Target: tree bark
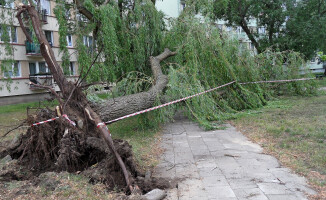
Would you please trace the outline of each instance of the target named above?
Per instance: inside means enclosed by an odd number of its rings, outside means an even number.
[[[163,53],[155,57],[150,57],[150,63],[154,78],[154,84],[148,91],[130,95],[120,97],[107,100],[104,104],[97,104],[93,106],[95,112],[98,113],[102,120],[107,121],[111,120],[142,110],[152,107],[156,100],[158,96],[163,90],[166,86],[168,82],[168,77],[162,73],[160,62],[165,59],[176,54],[175,52],[171,52],[168,48]]]
[[[240,24],[240,25],[247,35],[250,40],[254,45],[257,50],[258,53],[261,53],[261,50],[259,44],[256,39],[255,39],[253,35],[248,27],[248,26],[245,20],[243,19]]]

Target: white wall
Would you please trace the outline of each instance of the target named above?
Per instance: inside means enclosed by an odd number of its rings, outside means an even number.
[[[0,100],[1,102],[1,97],[11,96],[20,95],[24,95],[42,93],[47,92],[46,90],[40,89],[41,90],[34,89],[30,89],[30,87],[28,83],[30,82],[28,78],[22,78],[18,79],[14,79],[13,78],[12,83],[9,83],[5,80],[0,80]],[[71,77],[66,79],[73,82],[77,80],[77,78],[75,77]],[[59,91],[59,87],[54,83],[53,85],[55,90],[58,91]],[[8,89],[9,86],[9,91]]]
[[[163,12],[168,16],[166,17],[170,17],[177,18],[178,17],[181,11],[180,8],[180,0],[157,0],[155,5],[158,10]]]

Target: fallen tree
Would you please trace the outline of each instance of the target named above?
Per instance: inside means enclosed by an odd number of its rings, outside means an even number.
[[[83,87],[82,83],[97,60],[101,50],[100,50],[92,63],[88,68],[87,72],[75,82],[68,81],[62,69],[57,61],[53,51],[43,32],[38,10],[35,6],[33,1],[29,0],[27,4],[22,4],[17,7],[17,19],[28,41],[33,43],[33,40],[26,29],[24,21],[27,15],[40,46],[41,53],[55,81],[61,90],[60,94],[49,87],[32,83],[36,87],[47,89],[53,94],[60,104],[56,112],[49,110],[44,110],[37,114],[36,118],[28,118],[29,123],[46,120],[58,116],[67,116],[73,121],[78,122],[78,126],[74,126],[64,117],[50,124],[43,124],[40,126],[33,126],[11,146],[3,152],[1,152],[1,157],[8,153],[14,158],[19,159],[23,165],[27,166],[37,172],[52,170],[65,170],[71,172],[85,170],[87,174],[87,168],[97,163],[102,167],[107,168],[107,173],[117,171],[116,177],[121,177],[122,173],[126,184],[130,193],[135,190],[132,184],[136,184],[134,178],[137,174],[132,157],[131,148],[126,142],[118,140],[113,141],[107,128],[102,121],[134,112],[152,106],[155,100],[165,87],[168,81],[167,76],[162,73],[160,62],[169,57],[176,54],[165,48],[163,53],[154,57],[150,57],[150,63],[155,83],[149,91],[127,96],[117,98],[109,101],[105,104],[95,108],[91,107],[83,91]],[[85,16],[91,19],[92,15],[88,10],[83,7],[76,1],[79,9]],[[109,159],[112,154],[115,159]],[[117,163],[121,170],[117,170]],[[95,36],[98,30],[94,29]],[[100,26],[99,20],[97,25]],[[24,13],[24,20],[22,16]]]
[[[164,90],[168,100],[175,100],[214,87],[233,81],[245,82],[250,81],[294,78],[300,75],[296,71],[301,61],[299,54],[289,53],[289,58],[284,57],[281,53],[267,52],[254,57],[249,51],[242,51],[236,41],[225,39],[219,31],[193,17],[185,17],[175,22],[170,31],[165,32],[164,43],[159,32],[163,31],[157,16],[147,17],[146,13],[154,7],[150,0],[126,2],[122,1],[102,4],[98,2],[75,2],[78,11],[88,18],[89,23],[78,25],[78,31],[88,30],[96,38],[97,48],[88,51],[83,44],[78,47],[78,57],[81,68],[81,75],[77,82],[69,82],[66,78],[63,70],[68,60],[63,56],[63,62],[59,65],[43,33],[37,11],[32,3],[19,6],[17,15],[20,25],[24,31],[28,40],[33,40],[27,33],[21,15],[26,12],[29,17],[37,39],[41,46],[41,51],[55,80],[60,88],[61,93],[57,93],[50,88],[39,85],[34,85],[50,90],[57,99],[60,105],[58,111],[44,110],[35,117],[27,119],[30,124],[65,114],[79,126],[75,127],[63,117],[53,122],[32,127],[1,155],[9,154],[14,158],[19,159],[23,165],[35,170],[35,174],[50,170],[65,170],[70,172],[83,171],[82,173],[98,181],[114,179],[115,184],[120,180],[119,187],[127,186],[131,192],[135,189],[134,185],[142,185],[132,177],[137,177],[130,148],[126,142],[119,140],[113,141],[108,131],[102,122],[114,119],[152,106],[160,93]],[[214,92],[184,102],[189,116],[194,117],[200,124],[209,127],[207,121],[222,120],[225,114],[231,116],[238,110],[256,108],[265,104],[272,90],[264,85],[242,85],[235,83],[228,87],[221,93]],[[133,70],[148,74],[147,69],[153,75],[154,83],[148,91],[109,99],[100,104],[89,103],[83,91],[84,87],[96,81],[108,81],[125,73]],[[67,25],[63,17],[64,7],[60,4],[56,14],[58,18],[60,38],[63,55],[67,53],[65,38]],[[312,93],[314,89],[313,85],[291,83],[292,88],[296,93],[308,94]],[[174,55],[168,71],[169,78],[163,74],[160,62]],[[167,49],[162,54],[157,53],[162,43],[172,49],[176,49],[178,54]],[[283,73],[283,63],[285,59],[289,62],[288,68],[290,73]],[[159,55],[151,58],[148,64],[148,55]],[[176,105],[172,105],[169,109],[181,108]],[[120,20],[128,19],[127,25]],[[79,43],[83,36],[79,35]],[[273,90],[285,89],[277,87]],[[145,21],[150,19],[154,21]]]

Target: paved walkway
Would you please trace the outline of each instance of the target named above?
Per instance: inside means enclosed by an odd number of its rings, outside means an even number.
[[[276,158],[262,153],[262,148],[258,145],[251,142],[233,127],[227,124],[227,130],[203,131],[196,124],[186,119],[177,119],[177,121],[166,126],[163,132],[163,139],[162,146],[166,149],[161,162],[154,171],[153,176],[158,177],[180,178],[178,188],[170,190],[166,199],[171,200],[211,200],[215,199],[226,200],[264,200],[268,199],[273,200],[294,200],[307,199],[306,194],[315,194],[315,191],[308,187],[304,178],[294,174],[287,168],[281,167]]]

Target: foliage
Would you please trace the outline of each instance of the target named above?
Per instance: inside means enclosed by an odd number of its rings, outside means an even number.
[[[122,4],[112,1],[108,4],[97,7],[93,1],[85,1],[84,4],[92,13],[94,17],[93,21],[89,21],[88,23],[78,22],[75,28],[78,35],[78,60],[81,68],[87,69],[91,64],[98,52],[102,51],[100,58],[101,62],[96,62],[87,78],[88,82],[97,81],[107,81],[111,82],[115,81],[124,74],[132,71],[136,71],[150,75],[151,72],[148,61],[149,56],[158,54],[161,49],[162,34],[164,29],[163,14],[157,11],[151,1],[147,0],[136,0],[133,6],[129,6],[128,2],[121,2]],[[83,44],[84,36],[88,36],[93,34],[93,40],[97,43],[88,47]],[[85,75],[86,70],[82,70],[82,75]]]
[[[326,55],[323,55],[325,54],[321,51],[322,52],[317,52],[317,56],[320,57],[321,61],[326,62]]]
[[[170,30],[166,34],[164,40],[163,45],[169,48],[177,50],[177,55],[171,58],[163,68],[169,76],[169,82],[164,97],[165,101],[170,101],[192,95],[217,86],[236,80],[238,83],[232,85],[215,92],[208,93],[188,100],[184,103],[175,104],[156,111],[156,118],[163,121],[171,119],[177,110],[185,110],[188,116],[196,120],[207,129],[213,128],[211,121],[220,121],[234,116],[239,110],[257,108],[265,105],[268,99],[276,95],[287,93],[288,94],[294,94],[307,95],[315,93],[316,85],[314,81],[302,82],[294,82],[286,84],[257,84],[239,85],[240,82],[247,82],[261,80],[271,80],[301,78],[300,73],[304,73],[306,77],[312,77],[304,66],[305,63],[300,54],[292,51],[282,52],[276,52],[268,50],[256,56],[246,49],[242,48],[240,44],[236,41],[220,35],[218,29],[213,27],[208,23],[203,23],[198,19],[184,15],[183,17],[173,22]],[[147,85],[149,88],[149,81],[145,78],[136,79],[129,75],[117,84],[119,85],[115,89],[121,92],[115,91],[114,95],[121,95],[135,93],[140,91],[134,89],[141,85]],[[161,104],[158,99],[157,104]]]
[[[0,91],[4,89],[5,87],[8,91],[12,91],[10,86],[13,82],[11,77],[8,72],[12,71],[14,75],[17,72],[12,70],[12,66],[14,62],[13,56],[14,48],[11,44],[10,46],[11,39],[13,36],[14,31],[13,24],[14,23],[13,19],[14,15],[10,10],[11,9],[2,9],[0,12],[0,42],[1,42],[5,43],[0,48],[0,70],[6,78],[1,81],[0,86]],[[8,5],[13,1],[6,1],[1,3],[3,6],[6,2],[6,5]]]
[[[196,11],[204,15],[209,17],[214,21],[218,19],[226,21],[229,26],[237,26],[241,27],[256,48],[259,53],[265,51],[268,47],[278,51],[284,51],[291,50],[299,52],[303,54],[309,59],[314,56],[317,50],[325,50],[325,43],[319,42],[326,39],[326,10],[326,2],[319,0],[304,0],[300,1],[290,0],[276,0],[272,1],[266,0],[257,1],[253,0],[222,0],[205,0],[200,2],[192,0],[188,0],[188,4],[196,6]],[[267,33],[258,33],[258,30],[252,29],[253,24],[258,27],[264,27]]]
[[[297,7],[292,11],[288,21],[286,24],[285,35],[283,40],[279,42],[283,45],[282,49],[292,49],[299,52],[303,53],[308,59],[312,57],[316,56],[316,51],[326,51],[326,46],[324,42],[319,41],[326,41],[326,1],[314,0],[303,0],[297,2]]]
[[[65,4],[64,0],[57,0],[56,2],[57,4],[55,8],[54,9],[54,13],[57,18],[59,26],[59,46],[62,59],[62,61],[61,65],[63,69],[65,75],[67,75],[69,74],[69,70],[70,60],[69,54],[67,46],[67,40],[66,38],[68,34],[69,30],[68,22],[65,17]]]
[[[216,0],[205,0],[204,3],[193,3],[197,1],[188,0],[188,4],[194,4],[199,12],[204,15],[209,17],[213,20],[224,20],[230,26],[238,26],[242,28],[256,48],[259,53],[264,51],[267,48],[276,44],[278,39],[281,35],[283,27],[291,8],[295,5],[295,0],[285,0],[287,1],[279,0],[274,1],[264,0],[259,1],[251,0],[226,0],[222,1]],[[266,34],[259,34],[258,31],[250,28],[254,23],[257,28],[262,27],[266,28]]]

